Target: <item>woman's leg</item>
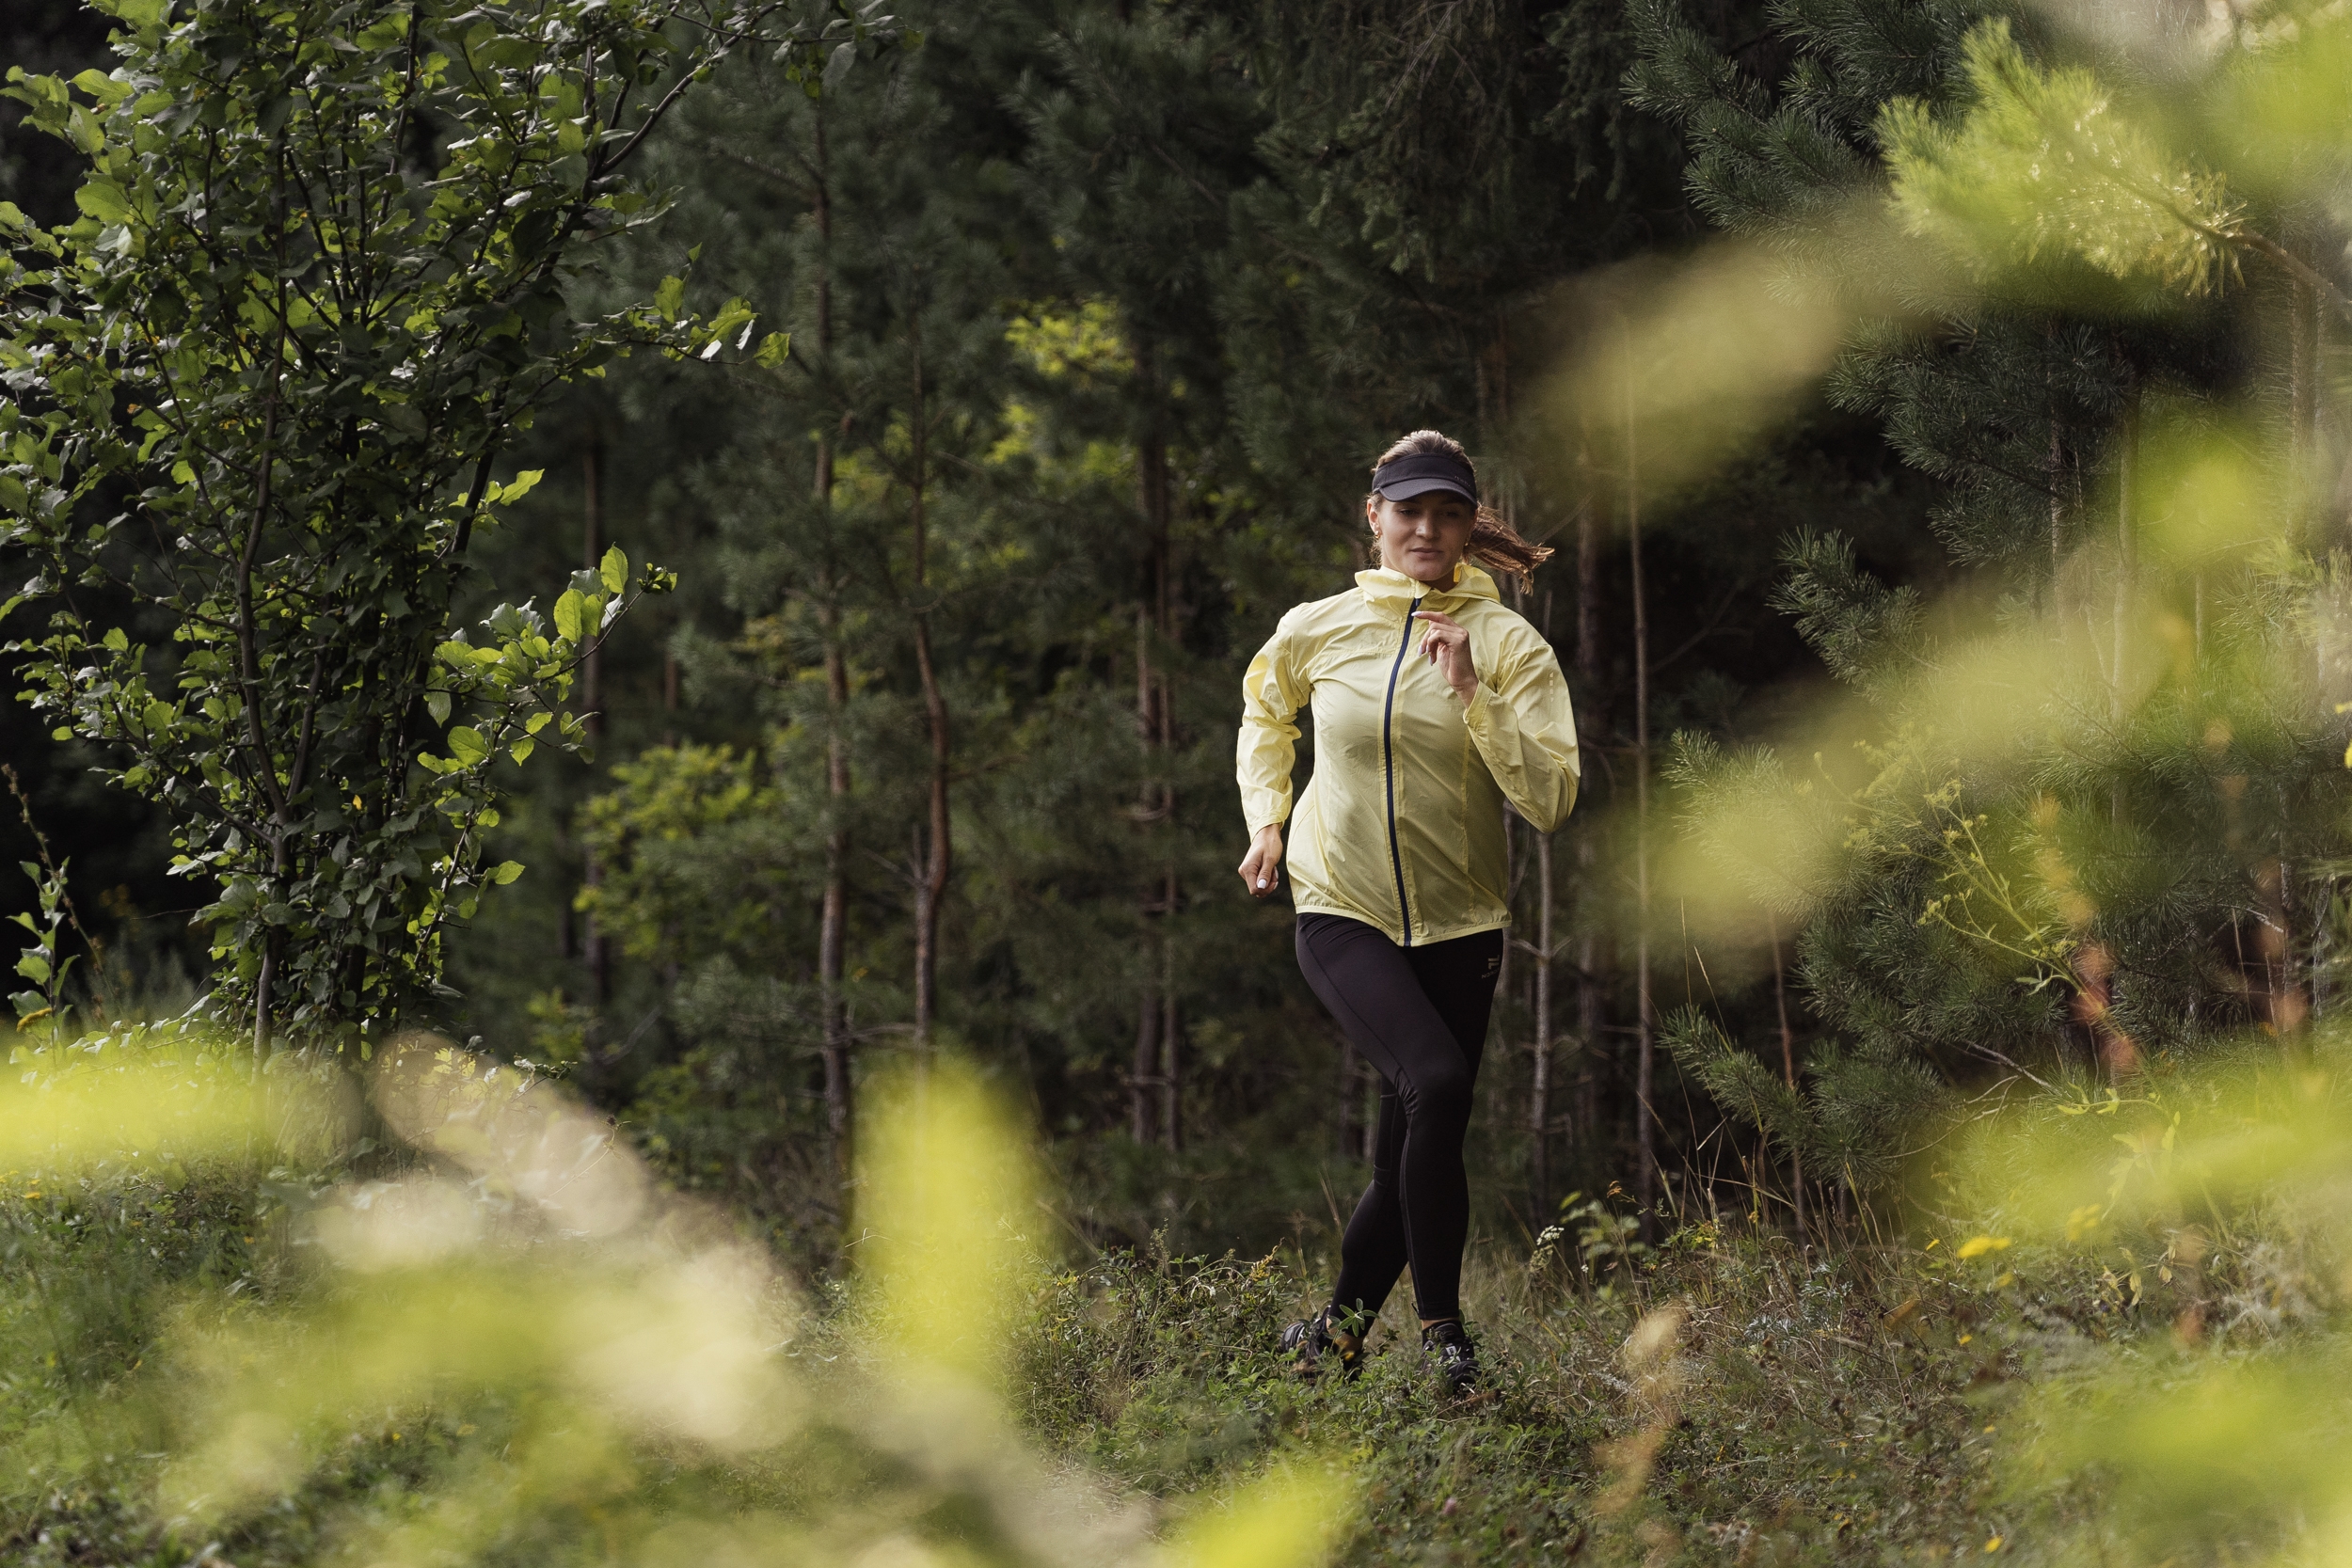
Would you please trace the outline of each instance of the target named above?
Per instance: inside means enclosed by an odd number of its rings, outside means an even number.
[[[1400,1200],[1399,1166],[1406,1139],[1406,1120],[1394,1082],[1383,1078],[1375,1134],[1373,1180],[1364,1191],[1343,1232],[1341,1248],[1342,1267],[1331,1297],[1341,1315],[1358,1322],[1357,1335],[1376,1316],[1409,1260],[1404,1212]]]
[[[1481,1065],[1506,932],[1497,930],[1406,950],[1406,956],[1422,990],[1467,1061],[1467,1085],[1473,1088]],[[1450,1250],[1425,1267],[1417,1256],[1414,1261],[1414,1283],[1420,1318],[1425,1323],[1459,1317],[1458,1284],[1468,1217],[1468,1192],[1457,1141],[1452,1168],[1460,1181],[1462,1221]],[[1467,1126],[1469,1105],[1465,1104],[1462,1122]]]
[[[1395,1149],[1394,1164],[1376,1157],[1375,1178],[1343,1238],[1342,1289],[1334,1300],[1343,1311],[1360,1303],[1375,1311],[1399,1273],[1395,1239],[1400,1228],[1423,1319],[1458,1316],[1458,1277],[1468,1222],[1468,1192],[1461,1156],[1493,982],[1502,934],[1486,933],[1408,952],[1362,922],[1309,913],[1298,920],[1296,944],[1303,974],[1359,1052],[1371,1060],[1396,1095],[1394,1112],[1384,1100],[1379,1154]]]

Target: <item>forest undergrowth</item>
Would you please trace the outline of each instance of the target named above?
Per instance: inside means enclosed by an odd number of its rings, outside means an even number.
[[[1271,1346],[1272,1328],[1314,1301],[1296,1257],[1213,1261],[1110,1258],[1057,1276],[1041,1292],[1023,1350],[1025,1415],[1048,1443],[1148,1491],[1184,1491],[1287,1441],[1348,1452],[1362,1467],[1361,1514],[1338,1560],[1359,1563],[1669,1559],[1756,1562],[1977,1553],[2012,1528],[1995,1484],[1997,1410],[2027,1338],[2018,1303],[1908,1248],[1843,1239],[1803,1248],[1788,1235],[1693,1227],[1597,1290],[1572,1282],[1557,1257],[1473,1267],[1466,1294],[1495,1390],[1484,1406],[1453,1409],[1438,1399],[1410,1328],[1384,1320],[1360,1380],[1302,1382]]]
[[[1925,1561],[1992,1556],[2160,1562],[2189,1543],[2249,1560],[2294,1561],[2327,1545],[2328,1388],[2345,1362],[2332,1182],[2296,1160],[2338,1161],[2339,1073],[2325,1060],[2257,1063],[2241,1079],[2034,1102],[1929,1174],[1899,1235],[1867,1218],[1804,1243],[1740,1215],[1678,1227],[1647,1249],[1605,1204],[1578,1207],[1534,1251],[1481,1243],[1466,1289],[1493,1392],[1473,1408],[1443,1403],[1394,1301],[1359,1380],[1302,1379],[1276,1345],[1280,1323],[1308,1310],[1329,1261],[1287,1246],[1257,1259],[1121,1252],[1061,1258],[1006,1213],[1041,1212],[1027,1155],[970,1085],[934,1080],[868,1171],[866,1237],[848,1270],[808,1288],[720,1212],[664,1194],[596,1118],[531,1076],[444,1049],[365,1120],[331,1078],[310,1085],[305,1122],[343,1132],[274,1147],[255,1130],[294,1125],[283,1084],[266,1102],[192,1058],[162,1063],[185,1104],[160,1114],[151,1063],[33,1073],[0,1110],[0,1154],[72,1145],[44,1171],[9,1170],[0,1218],[0,1560],[31,1565],[493,1563],[1038,1562],[1363,1563]],[[2270,1184],[2244,1186],[2249,1148]]]

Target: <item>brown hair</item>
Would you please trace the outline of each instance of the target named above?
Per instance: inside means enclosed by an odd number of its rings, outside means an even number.
[[[1482,500],[1477,506],[1473,530],[1465,552],[1467,558],[1497,573],[1516,578],[1523,588],[1529,585],[1533,571],[1554,553],[1551,547],[1526,540],[1490,506]],[[1442,454],[1455,458],[1477,474],[1462,444],[1437,431],[1425,429],[1407,434],[1384,451],[1373,464],[1374,471],[1389,462],[1407,455]],[[1366,499],[1379,499],[1375,491]]]

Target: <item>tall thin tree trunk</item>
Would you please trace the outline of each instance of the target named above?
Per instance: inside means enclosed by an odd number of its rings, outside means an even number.
[[[1650,745],[1648,633],[1641,528],[1637,431],[1629,350],[1625,438],[1625,506],[1629,531],[1635,687],[1635,847],[1637,1027],[1636,1114],[1637,1202],[1643,1240],[1655,1240],[1655,1211],[1659,1189],[1655,1101],[1655,1033],[1650,942],[1651,898],[1648,833]]]
[[[828,602],[818,612],[824,645],[828,722],[827,787],[829,816],[820,923],[818,970],[822,1060],[828,1132],[835,1175],[846,1185],[852,1168],[853,1108],[850,1053],[843,982],[846,943],[847,878],[851,845],[848,818],[850,777],[845,724],[849,692],[839,605]]]
[[[2118,429],[2117,568],[2114,593],[2111,663],[2111,721],[2120,744],[2127,717],[2128,685],[2132,653],[2130,637],[2137,562],[2134,515],[2137,424],[2136,406],[2128,406]],[[2120,830],[2127,814],[2126,788],[2121,767],[2109,790],[2110,824]]]
[[[1163,934],[1161,988],[1162,1020],[1160,1034],[1161,1123],[1160,1130],[1163,1146],[1172,1152],[1182,1150],[1184,1131],[1181,1094],[1182,1076],[1179,1003],[1175,982],[1176,956],[1172,931]],[[1166,872],[1165,907],[1171,915],[1178,900],[1177,874],[1172,864]]]
[[[600,433],[592,431],[583,457],[583,556],[585,567],[592,572],[598,568],[605,546],[602,515],[604,447]],[[608,943],[593,908],[586,915],[583,948],[591,1005],[600,1008],[610,1002],[611,964]],[[601,693],[601,641],[592,643],[582,661],[580,674],[580,700],[584,728],[591,747],[601,744],[605,730]],[[592,845],[584,851],[583,884],[592,891],[601,884],[601,867]]]
[[[1163,648],[1172,644],[1175,633],[1171,550],[1172,504],[1167,437],[1162,416],[1155,344],[1148,332],[1137,331],[1134,347],[1137,381],[1152,403],[1137,451],[1138,499],[1148,538],[1143,619],[1138,630],[1138,719],[1150,765],[1143,817],[1158,824],[1163,837],[1172,830],[1177,806],[1171,774],[1174,739],[1172,690],[1166,669],[1152,670],[1149,655],[1153,636]],[[1156,986],[1148,980],[1138,1000],[1137,1075],[1154,1078],[1159,1100],[1158,1124],[1162,1141],[1172,1150],[1181,1140],[1181,1070],[1180,1012],[1175,1000],[1174,919],[1181,906],[1181,883],[1175,863],[1168,859],[1145,897],[1147,911],[1157,915],[1160,971]],[[1146,1036],[1157,1033],[1155,1071],[1146,1071]],[[1156,1025],[1143,1020],[1156,1013]],[[1138,1108],[1137,1125],[1147,1120]]]
[[[1157,967],[1146,959],[1136,1005],[1137,1028],[1130,1072],[1130,1131],[1137,1144],[1152,1141],[1156,1121],[1153,1095],[1160,1079],[1159,1026],[1161,1015]],[[1148,769],[1156,731],[1152,712],[1155,686],[1152,673],[1149,610],[1139,603],[1136,622],[1136,716]],[[1156,803],[1152,786],[1147,780],[1139,799],[1137,815],[1148,823]],[[1147,953],[1153,944],[1155,936],[1150,900],[1147,896],[1140,931]]]
[[[283,214],[286,211],[284,142],[278,140],[273,172],[272,207],[278,261],[275,313],[278,325],[270,365],[255,504],[235,582],[238,645],[251,760],[272,807],[272,866],[268,896],[277,897],[286,861],[286,839],[291,828],[285,795],[276,784],[276,758],[263,732],[257,647],[258,636],[251,588],[254,566],[272,506],[275,440],[287,329]],[[272,927],[264,938],[256,978],[253,1045],[257,1072],[271,1057],[276,979],[283,941],[282,928]]]
[[[928,850],[917,885],[915,949],[915,1037],[918,1071],[927,1066],[937,1011],[937,980],[940,911],[949,877],[952,847],[949,795],[950,736],[948,713],[937,674],[930,633],[927,565],[927,406],[918,300],[912,330],[913,398],[912,438],[913,487],[911,516],[914,540],[914,583],[918,607],[914,618],[915,647],[930,735]]]
[[[846,1197],[853,1164],[854,1094],[844,982],[848,872],[851,850],[849,820],[850,780],[846,718],[849,691],[838,567],[829,558],[818,613],[827,692],[827,773],[828,822],[818,956],[819,1020],[828,1133],[834,1174]],[[834,331],[830,273],[831,210],[825,115],[821,103],[813,107],[814,213],[821,245],[816,282],[816,370],[829,388]],[[829,430],[818,441],[813,489],[830,540],[830,504],[834,483],[834,436]]]
[[[1505,858],[1503,883],[1506,912],[1516,918],[1517,896],[1523,873],[1519,863],[1517,827],[1519,820],[1515,811],[1505,802],[1501,812]],[[1515,951],[1522,943],[1511,938],[1507,927],[1497,972],[1496,993],[1500,999],[1509,1000],[1516,976]]]
[[[1798,1089],[1794,1069],[1794,1035],[1788,1006],[1785,980],[1785,964],[1775,919],[1769,924],[1772,952],[1774,993],[1784,1066],[1785,1082],[1793,1094]],[[1796,1229],[1801,1241],[1808,1237],[1807,1196],[1801,1151],[1792,1147],[1790,1153],[1792,1198]]]
[[[2053,636],[2062,639],[2066,635],[2067,612],[2062,588],[2065,505],[2063,427],[2057,407],[2054,368],[2044,370],[2050,440],[2045,464],[2048,495],[2048,524],[2050,561],[2050,582],[2047,605],[2050,612]],[[2056,356],[2058,323],[2054,316],[2045,324],[2045,353]]]
[[[1581,933],[1577,961],[1579,1055],[1581,1059],[1575,1111],[1577,1145],[1581,1152],[1592,1149],[1597,1121],[1598,1078],[1608,1000],[1600,977],[1602,941],[1598,918],[1598,846],[1590,828],[1577,833],[1575,847]],[[1599,528],[1594,498],[1588,491],[1580,508],[1577,544],[1577,703],[1580,733],[1597,742],[1606,734],[1601,699],[1603,676],[1599,573]]]
[[[1554,953],[1553,916],[1554,906],[1553,847],[1550,833],[1534,832],[1537,877],[1537,938],[1534,970],[1534,1044],[1529,1112],[1535,1208],[1538,1214],[1548,1214],[1551,1183],[1549,1156],[1552,1048],[1552,978]]]

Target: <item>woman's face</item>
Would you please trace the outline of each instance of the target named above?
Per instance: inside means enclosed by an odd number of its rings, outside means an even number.
[[[1436,489],[1400,501],[1375,496],[1367,499],[1367,516],[1377,543],[1381,565],[1421,581],[1434,583],[1450,582],[1470,541],[1475,524],[1476,509],[1472,502],[1452,492]]]

